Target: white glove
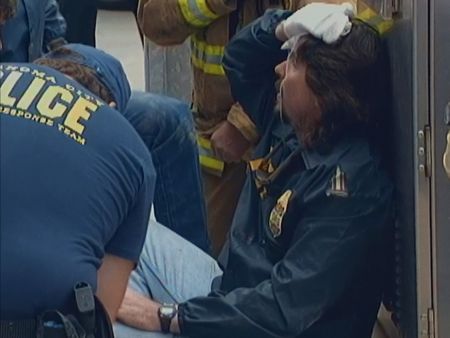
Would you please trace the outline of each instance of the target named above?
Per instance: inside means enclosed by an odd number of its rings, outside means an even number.
[[[318,3],[311,3],[297,11],[284,21],[283,28],[288,40],[282,47],[282,49],[291,49],[299,37],[309,34],[324,41],[325,43],[330,44],[335,42],[341,37],[346,35],[350,32],[352,25],[349,19],[355,15],[355,9],[351,3],[336,4]]]

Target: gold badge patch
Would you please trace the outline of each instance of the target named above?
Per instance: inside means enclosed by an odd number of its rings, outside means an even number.
[[[348,186],[347,177],[346,173],[342,170],[340,166],[337,166],[336,171],[334,175],[331,180],[331,186],[328,190],[327,192],[327,196],[348,197]]]
[[[272,234],[274,238],[281,236],[283,218],[287,210],[288,204],[293,191],[288,190],[278,199],[277,203],[271,212],[269,220],[269,227]]]

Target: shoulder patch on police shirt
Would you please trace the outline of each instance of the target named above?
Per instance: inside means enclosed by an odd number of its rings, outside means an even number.
[[[332,178],[330,182],[331,186],[330,187],[327,191],[327,196],[348,197],[348,182],[346,173],[344,172],[340,166],[337,166],[335,173]]]
[[[269,220],[269,227],[272,234],[274,238],[279,237],[282,232],[282,224],[285,213],[286,213],[290,198],[292,194],[292,190],[287,190],[278,200],[274,208],[272,209]]]

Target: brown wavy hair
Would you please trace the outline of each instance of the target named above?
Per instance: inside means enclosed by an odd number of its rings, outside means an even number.
[[[52,57],[50,58],[43,57],[34,61],[35,64],[42,65],[52,68],[70,77],[107,103],[113,102],[114,98],[110,92],[97,77],[95,71],[72,60],[76,60],[84,57],[77,53],[64,47],[61,47],[52,52]]]
[[[353,19],[351,33],[332,44],[326,44],[322,41],[310,35],[303,37],[296,45],[291,53],[290,58],[294,64],[301,62],[306,66],[306,82],[318,99],[318,103],[322,113],[320,126],[314,125],[302,131],[302,140],[306,146],[312,146],[316,143],[334,138],[344,133],[365,133],[371,123],[372,118],[380,108],[383,88],[380,83],[378,74],[384,71],[381,67],[381,40],[376,30],[360,20]]]

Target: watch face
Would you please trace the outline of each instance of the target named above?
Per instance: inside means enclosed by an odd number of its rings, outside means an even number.
[[[171,316],[174,312],[174,308],[171,306],[161,306],[160,311],[160,312],[162,316],[167,317]]]

